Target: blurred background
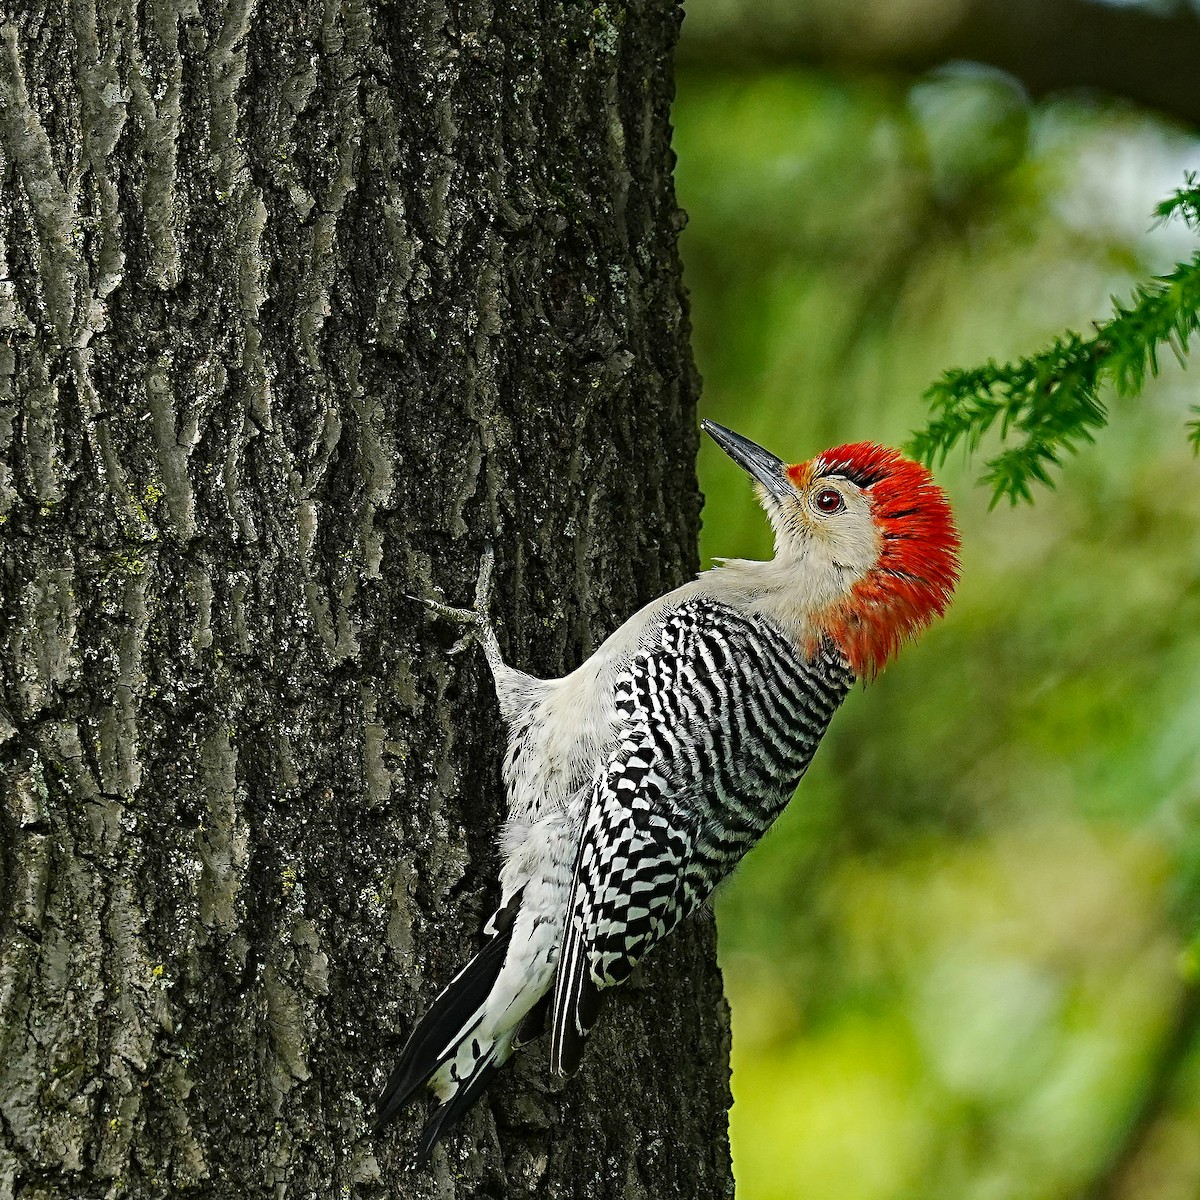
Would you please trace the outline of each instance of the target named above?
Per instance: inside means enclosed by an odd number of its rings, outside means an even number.
[[[1196,940],[1200,868],[1200,467],[1185,441],[1189,405],[1200,401],[1200,359],[1188,373],[1172,362],[1139,400],[1113,403],[1111,426],[1026,507],[989,509],[990,494],[974,484],[983,462],[951,461],[941,472],[964,527],[963,584],[950,616],[871,687],[852,694],[792,806],[720,895],[717,920],[734,1024],[733,1145],[740,1200],[1190,1200],[1200,1194],[1200,1010]],[[1200,165],[1200,13],[1188,4],[1122,5],[1052,0],[688,0],[675,111],[679,196],[691,219],[683,241],[705,412],[793,461],[845,440],[903,441],[925,418],[921,392],[943,369],[1031,353],[1053,334],[1107,317],[1115,294],[1193,254],[1197,239],[1180,224],[1153,228],[1152,209]],[[703,555],[768,556],[769,534],[743,474],[708,443],[700,464],[707,499]]]

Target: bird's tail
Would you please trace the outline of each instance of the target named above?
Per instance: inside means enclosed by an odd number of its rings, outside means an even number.
[[[507,955],[520,902],[520,892],[489,921],[490,940],[439,994],[410,1036],[394,1070],[378,1100],[374,1132],[378,1134],[422,1085],[432,1081],[442,1102],[431,1115],[420,1138],[419,1159],[425,1161],[437,1141],[455,1125],[480,1096],[490,1078],[511,1053],[511,1045],[484,1034],[480,1026]],[[445,1068],[445,1079],[434,1079]]]

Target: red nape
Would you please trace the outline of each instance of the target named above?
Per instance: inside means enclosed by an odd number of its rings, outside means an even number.
[[[960,539],[948,499],[926,468],[887,447],[863,442],[833,448],[813,460],[814,476],[841,475],[865,489],[882,542],[877,565],[853,586],[850,597],[830,607],[820,620],[823,630],[841,646],[859,678],[873,679],[905,642],[946,611],[958,580]]]

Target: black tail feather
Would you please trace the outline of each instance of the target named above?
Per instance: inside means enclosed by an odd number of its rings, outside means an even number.
[[[451,1131],[480,1096],[500,1067],[489,1060],[485,1060],[451,1098],[436,1109],[430,1116],[422,1132],[417,1159],[418,1165],[422,1165],[428,1160],[433,1148],[441,1138]],[[513,1043],[514,1050],[543,1035],[547,1030],[552,992],[547,992],[526,1015],[519,1027]]]
[[[496,982],[508,950],[520,897],[519,892],[493,920],[497,932],[438,996],[412,1032],[396,1066],[376,1104],[377,1114],[372,1130],[376,1135],[394,1118],[412,1094],[432,1076],[455,1051],[460,1033],[483,1004]],[[475,1090],[476,1074],[442,1110],[456,1105],[458,1095]],[[446,1117],[442,1116],[438,1127],[444,1125]]]
[[[580,1063],[587,1036],[599,1013],[602,1001],[602,993],[591,977],[589,962],[589,946],[583,934],[582,921],[575,919],[580,911],[582,892],[580,877],[584,842],[577,855],[572,890],[575,899],[567,916],[565,932],[556,975],[552,1001],[550,1067],[552,1074],[566,1077],[574,1073]]]
[[[449,1133],[479,1098],[498,1069],[489,1057],[481,1061],[470,1078],[462,1082],[454,1094],[431,1114],[423,1129],[418,1149],[417,1160],[418,1166],[426,1163],[435,1145],[445,1134]]]
[[[571,979],[567,980],[564,987],[564,1000],[560,1008],[557,1001],[552,1036],[551,1068],[558,1075],[569,1076],[575,1073],[581,1061],[587,1037],[599,1014],[605,996],[592,980],[590,973],[581,967]]]
[[[514,1048],[518,1048],[540,1037],[548,1031],[550,1006],[553,995],[552,990],[545,993],[534,1005],[526,1015],[518,1028],[513,1043]]]
[[[451,1131],[478,1099],[500,1067],[488,1058],[479,1064],[474,1073],[449,1100],[442,1104],[432,1113],[423,1129],[418,1150],[417,1165],[422,1165],[428,1160],[433,1148],[441,1138]],[[547,992],[528,1012],[518,1028],[512,1044],[514,1050],[542,1036],[547,1030],[552,992]]]

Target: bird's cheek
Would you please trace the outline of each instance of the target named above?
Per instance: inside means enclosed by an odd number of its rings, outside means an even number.
[[[798,535],[806,539],[812,538],[818,535],[819,531],[816,526],[802,506],[796,505],[794,509],[794,514],[792,524]]]
[[[860,577],[866,574],[874,564],[878,556],[878,548],[873,538],[854,528],[843,528],[838,531],[834,550],[838,560],[847,570]]]
[[[781,550],[792,544],[803,545],[809,538],[811,532],[800,504],[772,502],[767,509],[770,522],[777,535],[777,548]]]

